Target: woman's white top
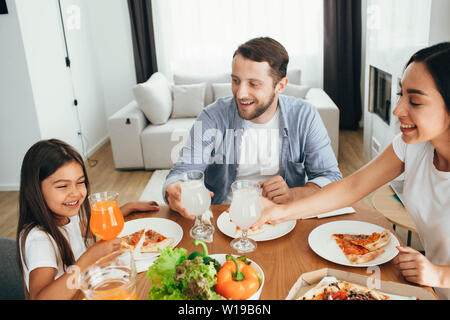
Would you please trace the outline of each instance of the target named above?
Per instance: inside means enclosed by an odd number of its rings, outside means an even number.
[[[56,243],[52,237],[36,226],[29,233],[25,242],[25,257],[21,251],[21,256],[24,273],[24,278],[28,291],[29,289],[29,275],[34,269],[44,267],[50,267],[57,270],[57,274],[55,276],[55,280],[65,273],[64,272],[63,266]],[[78,215],[70,217],[70,223],[59,228],[68,241],[72,249],[75,260],[78,260],[81,255],[87,250],[80,229],[80,220]]]
[[[426,257],[435,265],[450,266],[450,172],[445,172],[437,170],[433,163],[434,153],[434,148],[432,144],[428,142],[412,144],[406,144],[399,133],[393,141],[393,149],[400,160],[405,163],[403,194],[404,205],[416,225],[420,239],[424,247]],[[450,289],[444,288],[434,288],[440,299],[450,299]]]

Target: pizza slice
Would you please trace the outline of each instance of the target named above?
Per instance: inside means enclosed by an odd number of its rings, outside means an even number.
[[[247,235],[247,236],[251,236],[259,234],[264,232],[264,230],[261,225],[261,227],[260,228],[254,229],[249,229]],[[238,226],[236,226],[235,237],[238,238],[242,236],[242,229]]]
[[[121,249],[126,250],[133,252],[140,241],[143,235],[144,235],[145,229],[142,229],[135,232],[125,236],[121,237]]]
[[[389,296],[387,296],[375,290],[356,284],[345,281],[338,280],[330,283],[319,284],[305,293],[305,294],[297,298],[297,300],[390,300]]]
[[[347,237],[343,234],[333,234],[333,238],[336,242],[348,260],[352,264],[359,264],[368,262],[375,259],[384,252],[384,249],[380,248],[372,251],[362,246],[353,243],[353,242],[349,241]]]
[[[144,241],[143,242],[140,251],[142,253],[154,253],[158,252],[158,248],[164,248],[169,245],[170,245],[174,242],[174,238],[167,237],[151,229],[148,229],[145,233]]]
[[[260,227],[255,229],[249,229],[247,235],[247,236],[251,236],[263,233],[264,231],[263,226]],[[238,238],[242,236],[242,231],[240,227],[236,225],[235,228],[235,237]],[[268,221],[264,223],[266,224],[264,225],[275,226],[277,225],[273,223]],[[230,218],[230,222],[233,223],[231,219]]]
[[[389,243],[390,239],[390,232],[385,230],[380,233],[374,232],[370,235],[361,234],[357,235],[348,234],[344,234],[344,237],[352,243],[356,245],[362,246],[370,251],[374,251],[384,246]]]

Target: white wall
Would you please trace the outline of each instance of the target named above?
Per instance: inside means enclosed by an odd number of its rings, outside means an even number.
[[[19,184],[21,162],[26,151],[32,144],[40,139],[40,133],[28,69],[16,7],[14,1],[7,0],[8,14],[0,16],[0,191],[17,189]]]
[[[379,152],[386,148],[399,131],[398,119],[392,113],[397,102],[396,94],[398,90],[398,80],[402,78],[404,66],[414,52],[433,43],[431,39],[435,39],[449,37],[448,22],[443,18],[439,20],[436,12],[444,11],[447,16],[450,11],[450,1],[432,0],[367,0],[366,43],[366,54],[364,104],[364,154],[370,160],[378,154],[373,151],[373,138],[380,144]],[[391,116],[390,125],[383,122],[380,117],[368,111],[369,69],[370,65],[392,74],[391,107]]]
[[[44,1],[16,0],[28,68],[30,76],[34,98],[35,108],[40,126],[42,139],[57,138],[65,141],[81,151],[81,142],[77,134],[78,126],[76,110],[73,104],[72,82],[70,76],[70,71],[65,65],[65,51],[59,11],[56,0]]]
[[[69,143],[85,156],[90,155],[108,139],[107,118],[133,99],[132,88],[136,83],[133,52],[128,9],[126,0],[61,0],[67,40],[72,65],[70,69],[65,66],[65,49],[60,14],[57,0],[7,0],[9,15],[0,15],[0,122],[0,147],[1,157],[0,180],[0,190],[18,190],[21,163],[26,150],[39,139],[58,138]],[[73,105],[74,97],[79,101],[78,108]],[[83,139],[78,134],[81,128]]]
[[[450,21],[449,17],[450,11],[450,0],[432,0],[430,26],[429,45],[434,44],[446,41],[450,41]]]
[[[130,21],[127,0],[88,0],[87,14],[89,33],[91,37],[92,50],[94,54],[104,102],[106,116],[109,117],[133,99],[132,87],[136,85],[136,79]]]

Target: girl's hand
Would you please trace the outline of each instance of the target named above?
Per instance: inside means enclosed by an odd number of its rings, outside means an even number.
[[[396,266],[401,272],[405,279],[416,284],[434,287],[440,287],[441,283],[438,267],[433,264],[423,255],[419,252],[411,248],[407,247],[403,247],[397,246],[396,248],[401,252],[393,261]]]
[[[134,212],[148,212],[159,211],[159,206],[157,202],[153,201],[147,202],[141,201],[137,201],[135,202],[129,202],[120,208],[122,213],[124,217]]]
[[[94,263],[99,259],[111,253],[120,249],[121,239],[117,238],[112,240],[102,240],[97,242],[90,247],[82,256],[83,260],[85,264],[90,265]]]

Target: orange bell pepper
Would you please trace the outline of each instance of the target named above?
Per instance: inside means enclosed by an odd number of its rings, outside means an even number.
[[[260,284],[257,272],[250,266],[241,261],[236,260],[234,257],[231,257],[232,260],[225,262],[217,275],[217,283],[215,289],[217,293],[228,299],[239,300],[246,300],[258,291]]]

